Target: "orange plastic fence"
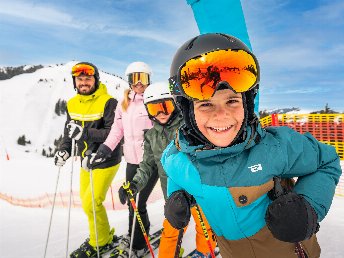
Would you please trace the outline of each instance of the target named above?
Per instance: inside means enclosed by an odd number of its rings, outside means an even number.
[[[263,127],[270,126],[288,126],[301,133],[309,132],[318,140],[326,144],[334,146],[341,160],[344,160],[344,114],[272,114],[272,115],[259,119]],[[342,175],[337,186],[336,191],[336,195],[344,196],[344,175]]]
[[[0,199],[4,200],[13,205],[25,207],[36,208],[44,208],[52,206],[54,197],[54,193],[48,193],[41,195],[37,197],[27,198],[17,198],[13,196],[2,193],[0,193]],[[119,200],[118,193],[119,188],[123,182],[117,181],[112,184],[103,203],[107,210],[114,210],[127,209],[127,205],[122,205]],[[69,191],[67,192],[57,192],[56,197],[55,203],[55,207],[65,208],[69,206]],[[150,203],[159,200],[163,198],[163,196],[161,188],[160,183],[157,183],[150,196],[147,203]],[[81,201],[79,196],[79,192],[72,192],[72,199],[71,208],[81,208]]]
[[[275,114],[262,118],[260,121],[263,127],[268,126],[288,126],[301,133],[309,132],[318,140],[327,144],[329,144],[335,147],[338,154],[343,161],[344,159],[344,114]]]

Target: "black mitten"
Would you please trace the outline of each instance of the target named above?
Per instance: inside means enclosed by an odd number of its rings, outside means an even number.
[[[167,200],[164,209],[165,207],[164,213],[166,218],[173,227],[179,230],[187,226],[190,220],[191,214],[190,207],[195,203],[195,199],[189,194],[185,191],[181,190],[173,193]]]
[[[282,241],[294,243],[308,239],[319,230],[319,225],[317,222],[317,215],[306,199],[294,192],[290,192],[286,193],[278,190],[281,189],[277,178],[275,181],[275,189],[277,188],[276,198],[268,207],[265,218],[267,226],[272,233],[274,237]]]
[[[121,186],[118,191],[119,197],[121,203],[124,204],[125,204],[127,201],[129,205],[129,198],[132,196],[128,196],[128,189],[126,189],[122,186]],[[128,188],[129,186],[129,191],[131,191],[131,194],[134,196],[138,191],[137,192],[137,187],[135,181],[129,182],[129,180],[126,184]]]

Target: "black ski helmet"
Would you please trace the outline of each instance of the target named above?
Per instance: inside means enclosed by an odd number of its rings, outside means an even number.
[[[258,91],[259,86],[260,72],[258,61],[248,47],[241,41],[235,37],[226,34],[216,33],[209,33],[207,34],[199,35],[185,42],[177,51],[173,59],[170,70],[170,80],[176,80],[180,77],[177,76],[181,67],[189,60],[206,53],[218,50],[224,50],[228,49],[237,50],[243,50],[252,55],[255,59],[257,67],[257,78],[256,85],[248,91],[242,93],[245,112],[245,118],[240,135],[237,136],[236,142],[240,137],[244,137],[244,129],[248,123],[252,123],[257,120],[257,118],[254,112],[254,99]],[[179,90],[171,86],[172,87],[171,91],[175,98],[177,104],[182,111],[185,123],[188,133],[193,135],[196,139],[196,143],[209,144],[209,141],[202,135],[197,126],[194,118],[192,101],[184,97]],[[220,85],[223,83],[225,89],[229,86],[225,83],[219,81],[218,90],[224,88]],[[180,81],[176,81],[174,85],[180,85]]]
[[[97,90],[99,86],[100,80],[98,68],[93,64],[88,62],[80,62],[74,65],[86,64],[92,66],[94,68],[95,72],[94,76],[95,80],[95,90]],[[73,80],[74,89],[77,90],[75,80],[75,76],[72,76]]]

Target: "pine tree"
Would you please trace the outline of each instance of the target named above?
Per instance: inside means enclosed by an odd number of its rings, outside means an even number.
[[[60,115],[60,100],[58,100],[58,101],[55,105],[55,112],[59,117]]]
[[[26,140],[25,135],[20,136],[17,140],[17,144],[19,145],[21,145],[25,146],[26,144]]]

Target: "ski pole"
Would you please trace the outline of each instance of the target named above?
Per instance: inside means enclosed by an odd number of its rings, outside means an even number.
[[[129,182],[123,184],[123,188],[127,191],[130,202],[133,208],[135,213],[136,213],[137,220],[139,224],[143,234],[144,238],[152,256],[154,258],[154,253],[148,239],[148,237],[145,229],[140,215],[136,206],[135,200],[134,199],[133,194],[130,188],[129,189],[130,184]]]
[[[95,202],[94,197],[93,179],[92,174],[92,169],[90,169],[90,184],[91,188],[92,202],[93,215],[94,221],[94,227],[96,240],[97,256],[99,258],[100,258],[99,247],[98,240],[98,236],[96,220]]]
[[[46,256],[47,249],[49,240],[50,232],[52,221],[53,215],[55,204],[57,192],[58,185],[59,179],[61,169],[60,165],[58,168],[58,172],[57,177],[55,189],[53,200],[51,212],[50,217],[48,230],[46,242],[45,246],[44,257],[45,258]]]
[[[206,228],[204,221],[202,217],[201,213],[197,204],[195,204],[195,206],[198,218],[200,222],[203,232],[204,235],[206,239],[211,255],[212,258],[216,258],[215,257],[214,251],[211,245],[207,229]]]
[[[295,243],[295,252],[299,258],[306,258],[304,251],[300,242],[296,242],[298,243]]]
[[[180,252],[182,241],[184,231],[183,227],[182,229],[179,229],[178,237],[177,242],[177,244],[174,257],[177,258],[181,257],[180,256]]]
[[[131,239],[129,253],[129,257],[131,257],[132,248],[134,236],[136,221],[136,213],[134,213],[133,217],[132,226]],[[139,197],[139,192],[136,196],[136,202],[138,205]]]
[[[74,164],[75,146],[75,139],[72,139],[71,156],[71,170],[70,187],[69,197],[68,214],[67,231],[67,235],[66,252],[66,258],[68,258],[68,250],[69,240],[70,222],[71,207],[72,195],[72,189],[73,171]]]

